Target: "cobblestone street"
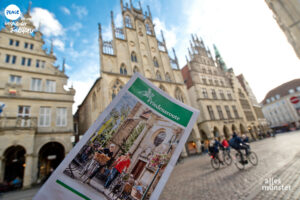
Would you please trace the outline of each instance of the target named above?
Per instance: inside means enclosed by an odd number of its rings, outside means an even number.
[[[160,198],[162,200],[198,200],[207,199],[212,200],[217,199],[227,200],[235,199],[239,200],[243,199],[248,200],[253,199],[257,200],[264,199],[273,199],[296,200],[300,199],[300,131],[276,135],[276,138],[270,138],[255,142],[251,144],[252,150],[257,153],[259,160],[258,166],[254,167],[248,164],[245,170],[238,170],[234,164],[227,167],[222,167],[218,170],[214,170],[210,164],[210,157],[206,155],[196,156],[185,159],[183,163],[178,164],[175,168]],[[36,192],[38,188],[33,189],[4,194],[0,199],[11,200],[15,200],[20,199],[27,200],[31,199]],[[261,188],[265,185],[265,180],[271,178],[280,180],[280,185],[286,186],[290,186],[290,190],[284,191],[275,190],[273,191],[266,191]]]
[[[217,199],[269,199],[300,199],[300,131],[276,135],[276,138],[271,138],[251,143],[252,150],[257,153],[259,160],[258,166],[254,167],[248,164],[245,170],[238,170],[234,164],[227,167],[222,167],[218,170],[214,170],[210,164],[210,157],[206,155],[192,157],[185,159],[183,163],[177,165],[172,174],[160,198],[162,200],[172,200],[176,199],[180,200]],[[271,178],[279,179],[284,186],[291,185],[291,190],[285,191],[266,191],[262,190],[262,186],[266,185],[264,181]]]

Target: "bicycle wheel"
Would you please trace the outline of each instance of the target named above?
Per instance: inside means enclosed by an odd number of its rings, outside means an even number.
[[[231,155],[229,153],[225,153],[223,156],[224,161],[228,166],[231,165],[232,161]]]
[[[219,169],[220,165],[220,163],[218,159],[214,158],[211,159],[211,164],[214,169]]]
[[[237,168],[241,170],[245,168],[245,165],[243,164],[241,155],[238,153],[236,155],[236,159],[235,164]]]
[[[255,152],[250,152],[250,155],[249,153],[248,158],[250,162],[253,166],[256,166],[258,163],[258,158]]]

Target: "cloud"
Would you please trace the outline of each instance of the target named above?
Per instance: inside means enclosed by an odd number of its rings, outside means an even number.
[[[63,6],[60,7],[60,8],[63,13],[67,15],[70,15],[71,13],[69,9]]]
[[[83,27],[83,25],[81,23],[77,22],[76,21],[73,25],[68,28],[68,30],[77,31]]]
[[[174,27],[173,26],[170,30],[166,28],[165,23],[159,20],[161,19],[158,18],[154,18],[153,22],[155,25],[155,31],[158,36],[161,37],[161,31],[162,29],[166,42],[168,50],[175,46],[177,42],[176,33],[176,28]]]
[[[104,26],[102,30],[102,34],[103,40],[112,40],[112,30],[111,25],[107,26]]]
[[[56,38],[53,40],[53,44],[56,48],[57,47],[58,50],[63,51],[64,51],[65,47],[64,43],[60,40],[61,39]]]
[[[41,31],[44,35],[48,37],[53,36],[59,36],[64,35],[64,31],[63,27],[57,19],[56,19],[54,14],[45,9],[41,8],[33,8],[32,13],[31,11],[32,21],[35,27],[39,27],[40,24],[41,26]]]
[[[68,70],[72,69],[72,67],[66,63],[65,64],[65,68]]]
[[[86,7],[82,6],[79,6],[75,4],[72,4],[72,7],[75,11],[75,13],[78,17],[79,18],[81,19],[82,18],[88,14],[88,9],[87,11]]]

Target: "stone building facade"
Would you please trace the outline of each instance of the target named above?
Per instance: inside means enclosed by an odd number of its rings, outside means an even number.
[[[68,91],[63,88],[67,83],[68,78],[64,71],[64,67],[60,69],[52,64],[57,60],[53,53],[53,46],[51,46],[50,53],[43,49],[44,41],[42,38],[42,33],[34,27],[30,20],[30,8],[24,16],[25,18],[18,21],[23,27],[16,27],[35,31],[32,33],[19,33],[11,32],[11,25],[6,25],[0,32],[0,102],[1,106],[0,121],[0,182],[6,181],[8,182],[17,177],[21,178],[23,183],[23,187],[28,187],[32,184],[41,181],[51,173],[70,150],[72,146],[70,138],[73,134],[73,128],[72,105],[74,101],[75,90],[71,87]]]
[[[292,46],[298,57],[299,59],[300,57],[300,2],[297,0],[265,0],[265,1],[271,10],[272,10],[274,18],[277,22],[280,27],[285,34],[289,42]]]
[[[267,119],[270,124],[270,127],[275,131],[286,131],[298,129],[300,128],[300,79],[295,79],[285,83],[275,88],[268,92],[264,99],[261,103],[263,105],[262,110]]]
[[[113,40],[109,41],[103,41],[102,34],[101,24],[99,24],[99,40],[100,60],[101,64],[100,69],[100,77],[97,79],[82,103],[79,107],[74,117],[76,123],[75,126],[78,126],[78,134],[81,135],[89,128],[99,115],[103,111],[136,71],[150,80],[155,85],[171,96],[189,105],[190,101],[179,67],[177,57],[173,48],[173,58],[170,57],[163,34],[161,40],[157,39],[151,13],[149,6],[147,8],[147,12],[144,12],[141,6],[139,8],[135,8],[132,3],[124,5],[122,0],[121,1],[121,9],[123,21],[123,27],[116,27],[113,18],[113,12],[111,12],[111,23]],[[192,133],[196,146],[196,151],[200,153],[200,136],[197,128],[194,128]],[[186,155],[185,149],[183,154]]]
[[[187,65],[182,70],[182,74],[185,81],[192,104],[196,108],[200,110],[200,116],[198,119],[197,124],[201,137],[201,142],[203,143],[207,140],[217,137],[220,139],[224,137],[229,139],[234,131],[246,134],[252,139],[256,139],[258,134],[258,126],[259,124],[253,107],[246,92],[235,75],[232,69],[227,69],[225,64],[216,47],[215,50],[216,60],[214,60],[209,49],[205,47],[204,41],[196,36],[192,35],[191,47],[189,50],[189,55],[190,59],[187,58]],[[187,143],[192,145],[192,140]]]

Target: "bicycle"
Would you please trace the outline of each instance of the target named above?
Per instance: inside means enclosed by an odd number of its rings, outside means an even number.
[[[235,156],[236,158],[235,164],[237,168],[241,170],[245,168],[245,165],[247,165],[249,161],[253,166],[256,166],[258,163],[258,158],[255,152],[254,152],[249,149],[248,155],[245,155],[247,154],[240,151],[240,153],[238,152],[237,151]],[[242,155],[243,153],[244,163],[242,160]]]
[[[211,157],[211,164],[214,169],[219,169],[220,168],[220,164],[223,164],[224,165],[223,161],[220,161],[219,158],[218,158],[214,155],[210,153],[209,152],[209,156]]]
[[[222,150],[223,160],[226,164],[226,165],[230,166],[228,165],[231,165],[232,161],[232,157],[230,153],[230,150],[227,148],[223,148],[225,149],[220,149]]]

